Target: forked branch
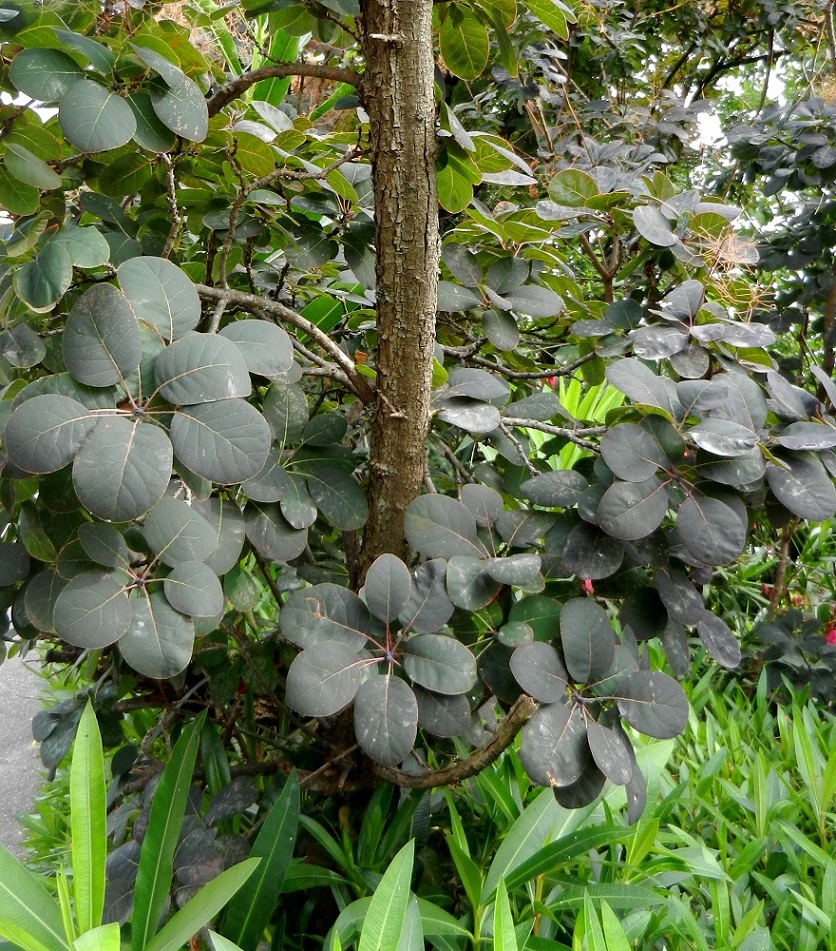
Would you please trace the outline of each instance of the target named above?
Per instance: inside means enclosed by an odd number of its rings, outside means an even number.
[[[227,105],[239,97],[248,89],[262,80],[295,76],[305,76],[345,83],[357,87],[363,79],[359,73],[339,67],[331,67],[310,63],[281,63],[245,72],[221,86],[207,102],[210,117],[216,115]]]

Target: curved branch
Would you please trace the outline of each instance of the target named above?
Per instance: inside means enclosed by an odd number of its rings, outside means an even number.
[[[326,334],[315,325],[287,306],[254,294],[225,288],[216,288],[202,284],[194,284],[199,296],[203,299],[231,304],[252,313],[263,312],[302,331],[310,337],[329,355],[345,374],[352,390],[365,404],[371,403],[374,398],[374,393],[368,382],[358,372],[353,360]]]
[[[362,79],[361,75],[351,70],[338,67],[329,67],[318,64],[304,63],[282,63],[248,71],[224,84],[207,102],[210,117],[214,116],[248,89],[262,80],[295,76],[305,76],[345,83],[357,87]]]
[[[427,789],[456,784],[475,775],[495,761],[511,743],[517,734],[538,708],[538,704],[532,697],[522,694],[514,704],[487,745],[475,751],[466,759],[443,769],[430,771],[419,775],[414,775],[393,767],[375,766],[374,771],[378,777],[399,786],[408,788]]]

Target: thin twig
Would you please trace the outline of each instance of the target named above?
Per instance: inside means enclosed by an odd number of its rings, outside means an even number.
[[[358,87],[362,80],[361,75],[351,70],[308,63],[282,63],[246,72],[224,84],[207,102],[210,117],[218,114],[224,107],[244,93],[248,89],[262,80],[295,76],[307,76],[340,82]]]
[[[540,475],[540,471],[536,467],[531,461],[522,444],[511,430],[510,426],[502,420],[499,425],[500,430],[513,446],[518,453],[524,464],[532,476]]]
[[[513,741],[517,734],[538,708],[537,702],[529,696],[523,694],[514,704],[500,724],[491,740],[483,747],[475,751],[466,759],[443,769],[429,771],[423,774],[415,775],[396,768],[377,765],[373,767],[375,775],[400,787],[426,789],[457,784],[475,775],[494,762]]]
[[[359,374],[353,361],[330,337],[296,311],[277,301],[272,301],[250,293],[226,288],[217,288],[202,284],[195,284],[196,289],[200,297],[212,301],[222,301],[252,313],[264,312],[274,319],[292,325],[306,334],[319,345],[321,349],[330,355],[346,375],[350,388],[364,403],[371,403],[374,399],[374,391],[367,381]]]
[[[536,420],[512,417],[504,417],[504,425],[536,430],[567,439],[571,442],[583,448],[596,451],[599,446],[583,437],[595,435],[601,435],[607,431],[607,426],[590,427],[578,429],[559,427]]]
[[[167,206],[171,217],[171,225],[160,257],[168,258],[173,248],[176,238],[181,226],[181,219],[177,205],[176,182],[173,163],[169,154],[164,152],[159,155],[165,167],[166,197]]]

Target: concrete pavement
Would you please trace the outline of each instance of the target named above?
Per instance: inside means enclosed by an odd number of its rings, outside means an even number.
[[[41,707],[42,680],[30,667],[36,660],[33,652],[27,662],[16,656],[5,660],[0,666],[0,842],[14,854],[20,856],[24,852],[21,845],[22,831],[17,817],[30,811],[32,799],[42,782],[43,770],[38,754],[38,745],[33,741],[31,726],[33,716]]]

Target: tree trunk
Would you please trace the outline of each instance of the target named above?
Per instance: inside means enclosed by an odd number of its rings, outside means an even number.
[[[403,527],[404,508],[420,493],[425,467],[437,294],[438,232],[435,163],[434,65],[432,39],[432,0],[366,0],[363,12],[363,38],[366,66],[362,92],[370,122],[375,208],[378,349],[376,359],[378,397],[373,414],[370,453],[369,498],[370,512],[364,535],[358,578],[362,578],[371,562],[384,551],[408,557]]]

